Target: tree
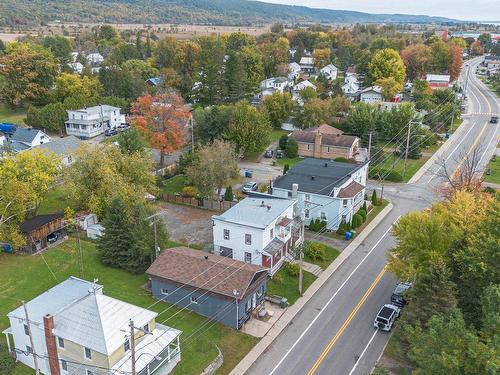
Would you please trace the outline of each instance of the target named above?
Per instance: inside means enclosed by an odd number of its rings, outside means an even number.
[[[105,95],[112,96],[134,100],[139,96],[146,92],[147,88],[146,84],[140,75],[135,72],[130,71],[116,67],[108,67],[99,70],[99,79],[103,86]]]
[[[67,119],[67,113],[65,107],[62,103],[51,103],[39,108],[31,105],[28,109],[25,121],[27,125],[35,127],[39,127],[50,131],[58,132],[63,135],[64,123]]]
[[[281,129],[283,122],[287,120],[291,114],[294,104],[291,95],[287,93],[282,93],[276,92],[271,95],[264,97],[263,104],[263,109],[266,111],[272,127],[276,129]]]
[[[476,40],[476,41],[472,43],[470,50],[471,50],[471,54],[476,56],[480,56],[484,54],[484,48],[480,40]]]
[[[155,193],[155,179],[151,171],[153,166],[150,156],[143,153],[137,153],[129,154],[121,152],[119,148],[111,144],[94,146],[90,145],[82,145],[77,151],[74,163],[64,170],[64,174],[66,194],[72,203],[74,208],[96,213],[99,217],[103,217],[112,200],[117,197],[123,200],[128,207],[144,202],[146,193]]]
[[[459,46],[454,43],[450,43],[449,46],[450,62],[449,67],[450,81],[454,81],[459,78],[463,63],[463,54],[462,50]]]
[[[173,67],[175,63],[177,47],[177,41],[174,37],[167,36],[157,41],[157,47],[154,53],[154,57],[156,65],[159,69],[166,67]]]
[[[66,98],[78,95],[82,97],[89,98],[99,95],[103,90],[103,86],[96,77],[89,77],[85,76],[81,77],[75,73],[62,73],[55,78],[55,87],[53,93],[55,100],[61,102],[65,100]]]
[[[297,158],[298,156],[298,144],[296,140],[292,138],[290,138],[287,143],[286,150],[286,156],[289,158]]]
[[[221,37],[212,36],[208,37],[202,37],[197,40],[201,47],[200,60],[200,69],[203,73],[199,78],[200,86],[195,95],[199,103],[204,106],[214,104],[219,104],[223,99],[223,83],[225,82],[223,78],[223,69],[225,54],[225,43]]]
[[[370,77],[374,82],[380,79],[392,77],[398,84],[404,84],[405,78],[405,65],[398,52],[388,48],[377,51],[373,56],[369,65],[369,69]]]
[[[194,137],[196,141],[203,144],[212,142],[217,139],[223,139],[229,127],[233,111],[233,106],[223,105],[213,106],[205,108],[198,108],[193,112],[194,130]]]
[[[189,119],[190,115],[189,111],[185,104],[184,100],[177,94],[172,92],[156,95],[157,96],[146,95],[138,98],[136,102],[132,105],[132,114],[133,112],[132,124],[141,130],[141,131],[149,141],[150,147],[160,149],[160,165],[164,165],[164,159],[165,155],[181,148],[185,143],[186,138],[185,127]]]
[[[352,106],[348,116],[347,122],[347,126],[350,133],[354,134],[361,137],[365,136],[370,130],[376,130],[379,113],[373,106],[367,103],[357,103],[356,105]]]
[[[244,98],[249,94],[246,90],[246,86],[245,82],[246,78],[245,68],[242,54],[239,52],[232,51],[228,56],[225,66],[225,86],[228,100],[231,102],[236,102]]]
[[[60,64],[66,64],[70,62],[71,55],[70,54],[73,48],[72,43],[70,39],[62,36],[48,36],[43,38],[42,43],[43,46],[52,52],[53,56],[58,59]]]
[[[122,153],[132,154],[139,152],[143,152],[147,146],[147,142],[142,133],[136,128],[133,128],[121,133],[115,138]]]
[[[151,66],[148,62],[138,59],[129,59],[121,64],[122,69],[132,73],[132,74],[140,76],[144,80],[158,76],[159,72],[155,67]]]
[[[386,78],[382,78],[376,81],[376,84],[382,88],[382,94],[383,98],[387,100],[391,98],[392,98],[403,89],[403,85],[395,80],[394,77],[390,77]]]
[[[378,199],[377,194],[375,188],[372,193],[371,199],[371,203],[372,201],[373,206],[377,206],[379,202],[378,203]]]
[[[406,67],[407,76],[410,81],[414,81],[416,79],[420,79],[424,77],[428,73],[430,65],[431,59],[431,48],[424,44],[415,44],[407,47],[401,52],[401,55]]]
[[[286,150],[287,145],[288,141],[288,135],[282,135],[279,139],[279,145],[278,145],[280,150]]]
[[[317,68],[321,68],[329,64],[330,63],[331,55],[331,49],[329,48],[319,48],[314,50],[312,55],[314,59],[314,64]]]
[[[227,140],[231,141],[235,145],[237,153],[241,152],[246,155],[257,152],[262,152],[269,143],[269,137],[271,130],[270,122],[265,113],[256,109],[246,102],[241,101],[235,104],[233,113],[226,136]]]
[[[226,189],[224,195],[224,200],[230,202],[234,200],[234,196],[233,194],[232,187],[230,184]]]
[[[118,38],[118,33],[116,29],[113,26],[109,25],[103,25],[98,28],[98,39],[104,40],[107,41],[113,41]]]
[[[186,173],[188,179],[198,190],[201,196],[213,198],[216,194],[217,198],[220,194],[222,187],[230,185],[232,180],[237,177],[239,173],[238,160],[238,155],[235,150],[234,146],[227,142],[216,139],[213,143],[200,147],[197,152],[197,157],[193,164],[187,168]]]
[[[17,106],[31,102],[39,104],[45,104],[50,89],[53,85],[54,79],[57,73],[57,65],[51,52],[43,47],[25,43],[13,42],[8,45],[6,53],[0,57],[0,76],[2,89],[0,93],[0,97],[10,105]]]
[[[450,64],[450,56],[449,45],[442,40],[438,39],[430,45],[431,51],[431,64],[430,68],[432,69],[434,73],[448,73],[449,68]]]

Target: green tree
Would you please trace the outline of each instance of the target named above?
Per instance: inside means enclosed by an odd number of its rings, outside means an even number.
[[[152,66],[147,62],[139,59],[131,59],[122,63],[121,68],[132,73],[135,75],[138,75],[144,80],[158,76],[159,72],[157,69]]]
[[[118,38],[118,33],[116,29],[113,26],[109,25],[103,25],[99,27],[98,32],[98,39],[100,39],[108,41],[113,41]]]
[[[396,81],[394,77],[390,77],[386,78],[382,78],[376,81],[375,83],[379,86],[380,86],[382,90],[382,94],[383,98],[387,100],[392,98],[403,89],[403,85],[400,83]]]
[[[73,97],[78,95],[82,97],[89,98],[99,95],[103,89],[102,85],[96,77],[89,77],[85,76],[81,77],[75,73],[62,73],[55,78],[55,86],[52,94],[54,97],[55,101],[63,102],[67,97]]]
[[[378,199],[377,194],[375,188],[372,193],[371,200],[372,204],[375,206],[379,205],[378,204]]]
[[[234,200],[234,196],[233,194],[232,187],[230,184],[228,187],[227,185],[224,195],[224,200],[230,202]]]
[[[288,135],[282,135],[279,139],[279,149],[284,151],[284,149],[285,151],[287,146],[288,140]]]
[[[42,45],[48,49],[52,52],[53,56],[57,58],[61,64],[66,64],[70,62],[71,55],[70,54],[73,48],[72,43],[70,39],[62,36],[47,36],[42,39]]]
[[[286,93],[281,93],[277,92],[265,97],[263,101],[263,109],[266,111],[271,124],[275,129],[281,129],[283,122],[287,120],[291,114],[294,105],[293,100],[290,94]]]
[[[131,128],[126,131],[121,133],[117,136],[116,140],[122,153],[133,154],[139,152],[143,152],[147,146],[147,142],[142,133],[136,128]]]
[[[362,138],[366,136],[369,132],[376,129],[379,119],[379,112],[370,104],[361,102],[351,107],[347,120],[347,125],[349,132]]]
[[[262,152],[269,143],[269,136],[271,131],[271,127],[268,119],[265,113],[259,111],[246,102],[241,101],[235,104],[233,113],[226,136],[235,146],[237,152],[242,152],[247,155],[251,153]]]
[[[289,158],[297,158],[298,156],[298,144],[296,140],[292,138],[290,138],[287,143],[286,150],[286,156]]]
[[[233,106],[222,105],[218,106],[213,106],[205,108],[198,108],[195,110],[193,115],[194,123],[195,140],[201,144],[212,142],[217,139],[222,139],[228,128],[231,120],[233,110]]]
[[[109,68],[99,70],[99,79],[103,86],[105,95],[112,96],[134,100],[145,92],[146,92],[147,88],[146,84],[139,74],[119,68],[113,67],[107,67]]]
[[[405,78],[405,65],[399,53],[392,49],[388,48],[377,51],[373,56],[369,65],[370,77],[374,83],[378,80],[391,77],[399,84],[404,84]]]
[[[200,61],[200,69],[203,73],[199,78],[200,86],[195,95],[196,98],[200,104],[205,106],[207,105],[218,104],[222,102],[224,90],[222,85],[225,83],[223,69],[225,54],[225,44],[222,37],[210,36],[198,38],[198,42],[201,46]]]

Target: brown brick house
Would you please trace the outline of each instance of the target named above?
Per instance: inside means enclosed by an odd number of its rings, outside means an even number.
[[[289,136],[298,142],[298,156],[328,159],[334,159],[340,157],[353,160],[359,148],[359,138],[354,136],[346,135],[340,130],[326,124],[303,130],[296,130]]]

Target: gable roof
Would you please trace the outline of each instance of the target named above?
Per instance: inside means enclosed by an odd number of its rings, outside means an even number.
[[[191,249],[186,247],[178,247],[165,250],[161,254],[145,272],[150,276],[172,281],[178,283],[184,284],[190,287],[208,291],[233,298],[236,298],[234,291],[240,299],[244,296],[252,282],[262,277],[263,279],[267,278],[267,269],[263,267],[216,255],[211,254],[198,250]]]
[[[107,105],[95,105],[97,106],[88,107],[75,110],[67,110],[68,114],[70,112],[76,112],[85,113],[88,115],[96,115],[100,114],[102,109],[103,114],[104,113],[105,113],[116,110],[120,111],[122,109],[121,108],[113,106]]]
[[[327,124],[321,124],[321,125],[314,127],[304,129],[303,131],[308,132],[318,132],[318,131],[322,134],[335,134],[335,135],[339,134],[343,134],[343,131]]]
[[[303,56],[305,57],[301,57],[300,61],[300,65],[313,65],[314,63],[314,58],[312,57],[307,57]]]
[[[102,294],[91,291],[84,297],[62,310],[54,316],[55,329],[54,332],[55,335],[102,353],[106,355],[110,355],[124,343],[124,331],[128,332],[129,320],[133,317],[134,325],[138,327],[142,327],[159,315],[155,312],[113,298]]]
[[[38,215],[34,217],[23,222],[20,226],[21,232],[25,233],[29,233],[47,224],[64,216],[62,213],[56,213],[54,214]]]
[[[71,135],[63,138],[54,138],[50,142],[40,145],[35,148],[43,149],[52,152],[60,156],[64,156],[73,153],[84,142],[78,138]]]
[[[299,69],[301,69],[299,64],[295,62],[291,62],[293,63],[289,63],[289,67],[292,72],[297,72],[301,70]]]
[[[304,130],[297,130],[291,133],[290,137],[294,139],[298,142],[309,143],[315,143],[315,139],[318,132],[322,134],[321,141],[321,145],[340,147],[350,148],[355,143],[358,138],[355,136],[348,135],[344,135],[342,131],[326,124]]]
[[[370,92],[374,92],[380,94],[382,93],[382,88],[379,86],[371,86],[366,88],[361,91],[361,94]]]
[[[338,194],[337,195],[338,198],[351,198],[355,196],[357,194],[365,189],[365,187],[359,183],[355,181],[353,181],[348,185],[340,190]]]
[[[27,128],[17,127],[14,133],[10,138],[11,141],[26,143],[31,144],[36,137],[39,133],[43,133],[44,134],[41,130],[33,128]]]
[[[321,71],[326,70],[336,71],[338,70],[337,67],[332,64],[329,64],[325,66],[321,69]]]
[[[343,163],[322,159],[306,158],[295,165],[284,175],[278,178],[274,182],[274,187],[292,191],[292,184],[298,184],[298,190],[302,192],[318,194],[319,195],[333,196],[333,192],[334,188],[342,186],[354,173],[366,164],[359,164]]]
[[[448,83],[447,84],[450,82],[450,75],[432,74],[428,74],[426,76],[426,80],[429,82]]]

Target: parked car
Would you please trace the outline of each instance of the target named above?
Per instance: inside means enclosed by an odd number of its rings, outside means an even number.
[[[129,129],[131,127],[127,124],[122,124],[118,126],[117,129],[119,131],[124,131]]]
[[[393,325],[395,321],[400,315],[400,308],[392,304],[385,304],[380,310],[377,315],[374,321],[374,327],[382,330],[387,332],[391,330]]]
[[[258,187],[258,183],[256,182],[248,182],[243,186],[242,190],[244,193],[248,193],[252,191],[256,191]]]
[[[490,123],[494,124],[498,123],[499,119],[499,117],[497,116],[492,116],[490,119]]]
[[[264,155],[265,158],[272,158],[273,156],[273,150],[267,150]]]
[[[53,232],[55,233],[52,233],[47,236],[47,240],[49,244],[53,244],[54,243],[60,238],[60,234],[57,232]]]
[[[412,287],[412,283],[399,282],[396,286],[391,296],[391,302],[392,304],[401,308],[405,305],[407,304],[407,300],[404,298],[407,291],[408,290]]]
[[[284,156],[284,152],[281,150],[277,150],[276,153],[276,158],[278,159],[282,159]]]
[[[104,134],[106,135],[104,136],[112,136],[118,134],[118,130],[113,128],[114,129],[107,129]]]

